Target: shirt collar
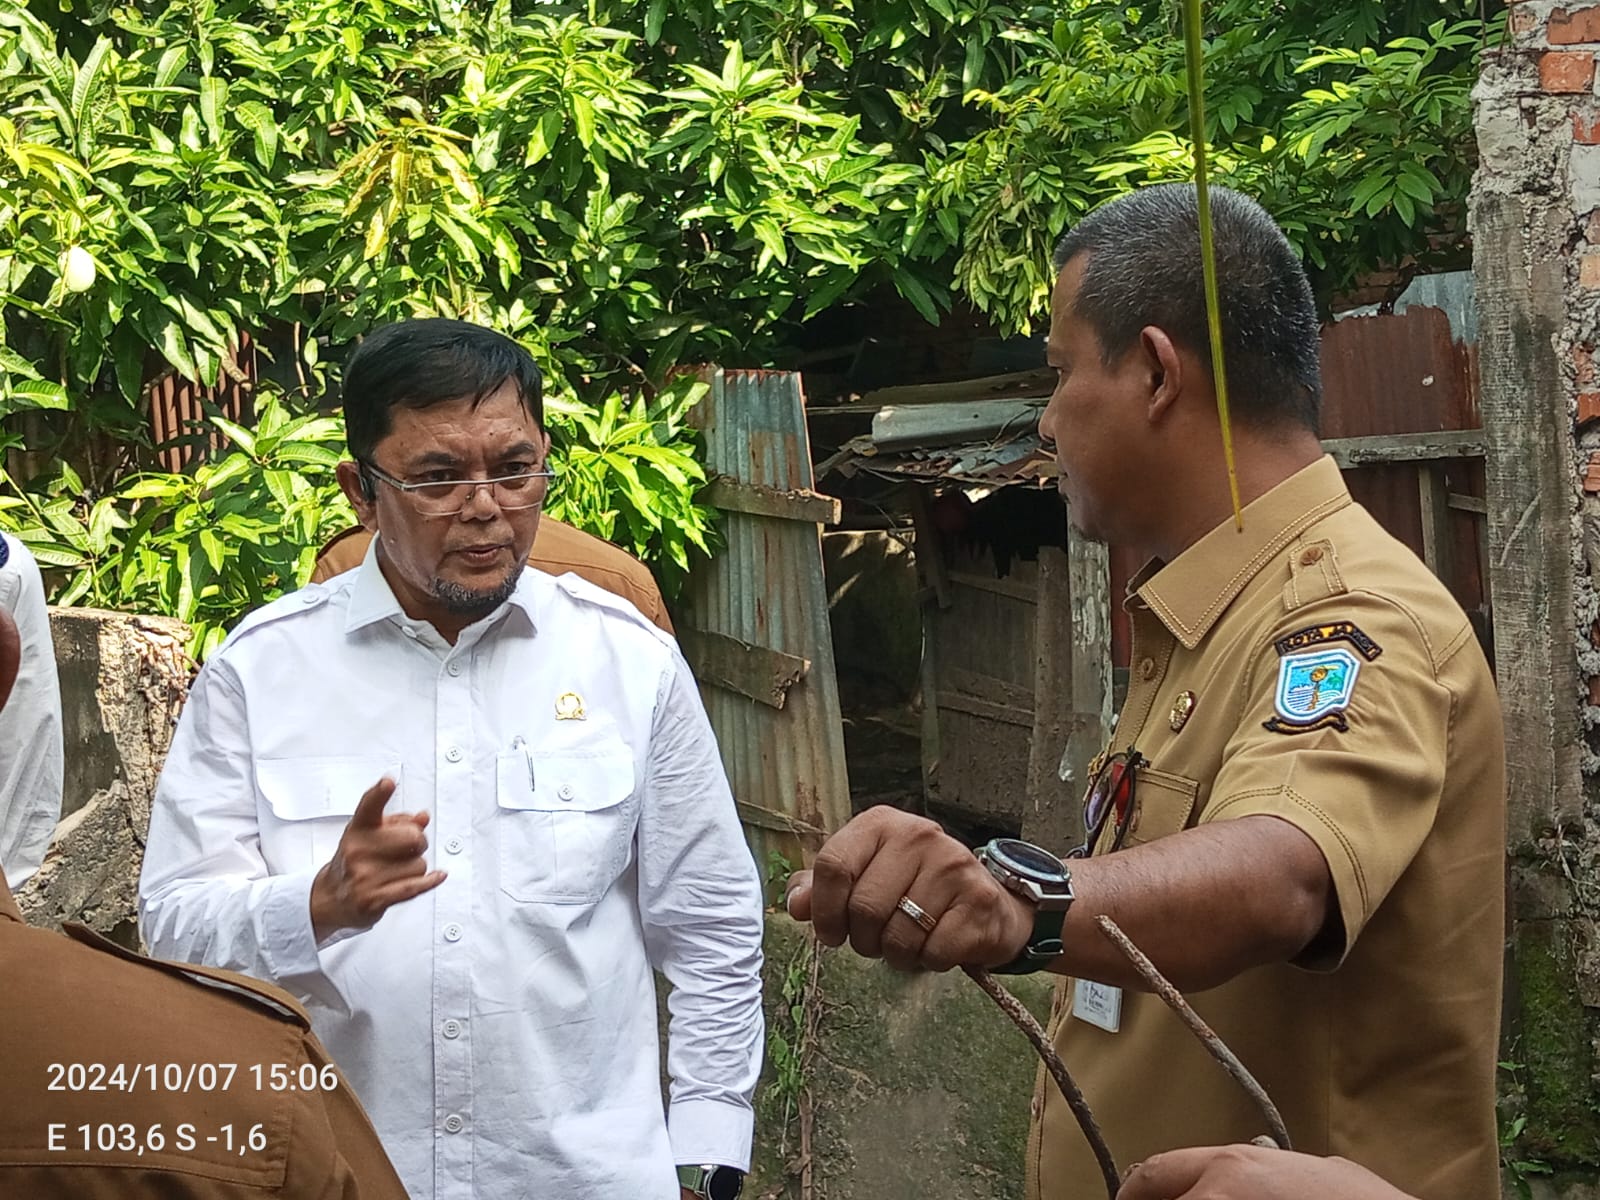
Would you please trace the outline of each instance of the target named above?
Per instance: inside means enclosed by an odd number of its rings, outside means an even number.
[[[404,622],[411,621],[395,596],[377,561],[377,538],[373,537],[362,562],[355,572],[350,588],[345,627],[346,633],[351,633],[388,618]],[[517,608],[524,613],[531,627],[537,628],[538,590],[535,583],[535,573],[524,567],[513,592],[504,605],[483,620],[495,621],[507,606]]]
[[[3,871],[0,871],[0,918],[8,919],[21,924],[26,924],[23,918],[6,881]]]
[[[1279,553],[1313,524],[1353,502],[1338,467],[1331,457],[1325,456],[1285,480],[1244,508],[1243,532],[1236,530],[1231,518],[1201,538],[1170,563],[1151,562],[1130,581],[1129,590],[1153,612],[1186,650],[1193,650],[1248,583]]]

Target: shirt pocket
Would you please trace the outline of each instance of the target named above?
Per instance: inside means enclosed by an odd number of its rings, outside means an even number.
[[[525,902],[592,903],[602,897],[629,862],[635,821],[633,753],[619,741],[580,751],[510,751],[497,757],[497,830],[500,888],[511,898]]]
[[[363,794],[386,775],[399,782],[402,770],[397,762],[365,756],[327,756],[256,761],[255,778],[262,801],[258,817],[263,855],[272,874],[285,874],[320,868],[332,859],[342,835]],[[385,813],[403,812],[398,789],[385,808]]]
[[[1135,810],[1123,842],[1124,847],[1147,843],[1180,831],[1187,826],[1193,813],[1199,788],[1198,782],[1179,775],[1145,766],[1138,771],[1135,795]]]

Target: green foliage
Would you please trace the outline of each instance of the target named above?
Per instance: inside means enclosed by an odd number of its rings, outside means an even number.
[[[293,417],[275,397],[262,402],[253,432],[213,415],[209,421],[236,449],[190,473],[146,472],[128,477],[115,492],[83,504],[84,482],[64,464],[39,492],[0,497],[0,513],[43,565],[60,569],[66,581],[56,602],[175,615],[193,627],[190,653],[199,659],[216,646],[237,616],[303,583],[312,570],[316,547],[355,519],[333,476],[343,445],[342,422],[313,415]]]
[[[1283,0],[1265,22],[1255,2],[1228,0],[1209,6],[1205,43],[1208,131],[1213,178],[1258,197],[1295,241],[1324,299],[1380,266],[1436,259],[1435,238],[1459,259],[1465,201],[1474,161],[1470,98],[1478,50],[1490,33],[1473,4],[1452,0],[1391,6],[1363,2],[1328,17],[1326,6]],[[996,92],[975,95],[995,121],[937,166],[932,201],[964,234],[955,273],[959,289],[1006,327],[1023,328],[1047,303],[1051,243],[1066,227],[1101,202],[1134,185],[1192,179],[1180,24],[1167,8],[1090,2],[1067,5],[1071,13],[1054,25],[1051,52]]]
[[[130,496],[122,476],[152,463],[142,389],[164,371],[211,385],[231,375],[241,332],[275,352],[286,420],[310,410],[346,346],[382,321],[433,312],[492,324],[528,344],[548,373],[551,420],[566,459],[552,511],[632,547],[657,564],[669,589],[708,541],[710,513],[700,505],[684,365],[771,366],[807,317],[893,290],[932,321],[961,294],[1005,328],[1023,328],[1042,311],[1051,243],[1066,224],[1123,187],[1186,175],[1184,78],[1174,4],[1102,0],[731,0],[711,7],[658,0],[492,0],[462,5],[426,0],[101,0],[43,21],[18,0],[0,0],[0,448],[30,450],[11,464],[61,460],[73,466],[6,482],[0,520],[29,523],[98,563],[158,505],[196,573],[186,593],[172,574],[177,540],[140,576],[63,562],[63,596],[196,612],[204,624],[256,599],[227,562],[214,569],[187,504],[204,505],[205,484]],[[1362,0],[1330,8],[1303,0],[1220,0],[1208,7],[1208,91],[1218,178],[1259,194],[1290,231],[1328,291],[1374,267],[1428,254],[1431,238],[1457,239],[1472,156],[1466,93],[1483,31],[1464,0]],[[317,527],[296,515],[270,562],[245,555],[241,567],[264,571],[260,596],[291,585]],[[70,521],[109,540],[77,547],[54,522]]]

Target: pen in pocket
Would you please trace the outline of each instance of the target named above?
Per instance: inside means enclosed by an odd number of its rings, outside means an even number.
[[[535,768],[532,753],[523,736],[519,735],[513,739],[511,746],[513,750],[522,750],[526,762],[530,792],[536,791],[536,783]]]

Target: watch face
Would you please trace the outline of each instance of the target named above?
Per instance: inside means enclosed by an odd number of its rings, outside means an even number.
[[[991,844],[991,853],[1001,864],[1034,881],[1047,884],[1064,883],[1068,877],[1065,867],[1057,857],[1049,852],[1027,842],[1015,839],[996,839]]]
[[[706,1194],[710,1200],[737,1200],[742,1190],[743,1173],[734,1168],[719,1166],[711,1171],[706,1180]]]

